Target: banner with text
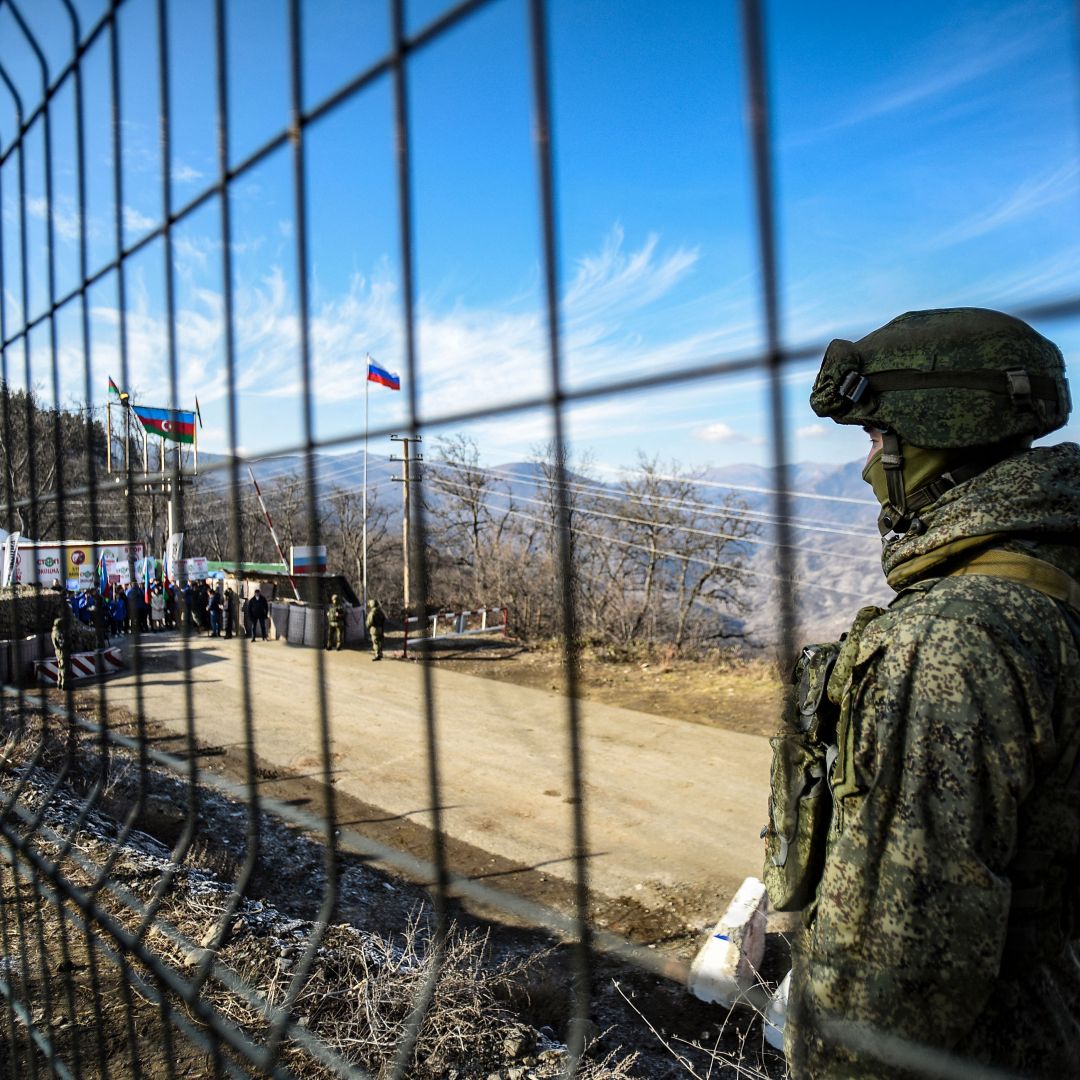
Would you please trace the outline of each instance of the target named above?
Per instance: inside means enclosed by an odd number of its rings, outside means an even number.
[[[144,557],[144,544],[107,543],[99,544],[42,544],[20,543],[15,558],[15,581],[22,584],[38,583],[47,587],[59,583],[72,590],[94,587],[97,583],[97,564],[100,557],[114,560],[118,564],[127,563],[126,574],[130,580],[130,564]]]

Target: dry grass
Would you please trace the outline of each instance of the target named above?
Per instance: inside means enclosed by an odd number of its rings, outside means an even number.
[[[40,717],[9,738],[3,752],[7,768],[0,771],[0,795],[25,781],[21,806],[42,814],[42,825],[31,838],[38,854],[59,862],[65,879],[81,891],[89,888],[105,863],[112,860],[107,886],[98,893],[99,906],[127,930],[134,932],[165,873],[173,875],[140,952],[129,957],[136,980],[132,997],[127,990],[94,1000],[84,980],[75,987],[74,1012],[50,1036],[63,1058],[80,1032],[94,1029],[98,1047],[111,1046],[108,1075],[113,1080],[128,1076],[133,1031],[146,1078],[168,1073],[167,1055],[198,1062],[201,1050],[186,1047],[180,1032],[169,1030],[172,1050],[162,1049],[160,1007],[137,981],[156,982],[143,957],[153,955],[189,980],[204,961],[216,964],[199,997],[254,1044],[265,1042],[277,1010],[292,1001],[279,1060],[304,1080],[338,1075],[305,1045],[312,1037],[343,1060],[376,1076],[388,1074],[416,1003],[430,990],[406,1074],[418,1079],[487,1077],[492,1074],[538,1079],[559,1076],[565,1068],[567,1047],[523,1022],[512,1007],[548,953],[540,951],[511,960],[493,960],[487,935],[451,924],[443,938],[436,936],[428,909],[416,910],[398,934],[381,934],[345,924],[325,926],[286,916],[269,904],[237,897],[231,884],[200,863],[208,852],[196,844],[179,867],[163,844],[137,829],[118,844],[116,820],[92,812],[75,832],[87,780],[99,768],[93,743],[86,738],[77,752],[82,792],[61,788],[50,793],[54,767],[65,755],[66,731],[46,734],[46,754],[35,768],[24,764],[44,734]],[[617,1051],[584,1062],[578,1075],[590,1080],[632,1080],[636,1054]],[[70,969],[68,957],[55,954],[61,910],[47,903],[35,906],[41,940],[53,943],[34,968]],[[112,754],[105,791],[108,803],[122,805],[140,773],[124,752]],[[179,780],[152,770],[147,776],[154,800],[177,799]],[[42,987],[35,983],[22,987],[29,1013],[41,1013]],[[174,998],[170,1002],[196,1028],[203,1027],[186,1003]],[[7,901],[26,890],[7,873],[4,886]],[[227,923],[227,939],[211,958],[207,951]],[[101,927],[94,928],[99,946],[117,944]],[[113,965],[109,985],[117,988],[123,980]],[[11,1049],[25,1067],[28,1050]],[[133,1003],[121,1008],[120,997],[131,997]],[[11,923],[11,904],[5,903],[4,914]]]
[[[785,1060],[766,1044],[759,1022],[747,1026],[738,1006],[728,1009],[711,1043],[666,1037],[628,995],[616,983],[616,989],[652,1034],[693,1080],[718,1080],[722,1077],[743,1080],[789,1080]],[[706,1066],[694,1062],[687,1051],[694,1051],[693,1057],[706,1058]]]

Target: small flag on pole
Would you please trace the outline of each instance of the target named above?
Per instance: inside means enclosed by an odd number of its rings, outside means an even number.
[[[368,363],[367,380],[382,385],[392,390],[398,391],[401,389],[400,378],[396,373],[392,373],[381,367],[373,361],[369,359]]]
[[[122,403],[126,404],[130,396],[125,392],[121,391],[120,389],[110,376],[108,379],[108,390],[110,395],[114,397]]]
[[[144,601],[148,607],[151,602],[151,589],[152,573],[151,568],[153,560],[151,556],[147,555],[144,560]]]
[[[200,429],[204,427],[203,420],[201,416],[201,412],[197,396],[195,398],[195,412],[198,419]]]

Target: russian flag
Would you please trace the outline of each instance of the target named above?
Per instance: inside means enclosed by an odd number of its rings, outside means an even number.
[[[385,369],[379,366],[373,361],[369,360],[367,377],[368,381],[374,382],[384,386],[392,390],[399,391],[401,387],[400,378],[397,374],[391,373]]]

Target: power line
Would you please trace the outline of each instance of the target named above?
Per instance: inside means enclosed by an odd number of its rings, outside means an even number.
[[[832,592],[842,595],[865,598],[872,594],[866,592],[856,592],[814,582],[806,582],[800,579],[786,579],[781,576],[735,564],[715,562],[683,553],[660,549],[606,535],[575,528],[573,531],[575,535],[591,538],[631,549],[640,550],[679,561],[688,562],[714,569],[727,569],[740,574],[746,574],[777,582],[787,586],[804,587]],[[550,527],[550,523],[544,518],[521,511],[499,507],[504,513]]]
[[[703,513],[713,516],[734,516],[760,520],[767,524],[775,524],[779,519],[773,512],[745,507],[719,507],[714,503],[705,503],[687,500],[683,505],[701,509]],[[793,517],[782,519],[801,531],[812,531],[852,537],[879,540],[877,533],[835,528],[818,524],[807,524],[804,519]],[[593,494],[598,497],[615,500],[622,500],[628,497],[624,491],[615,491],[601,483],[590,483],[576,481],[566,485],[568,489]],[[505,480],[514,479],[530,481],[539,486],[543,481],[535,475],[491,468],[475,467],[477,471]],[[436,463],[440,466],[465,471],[473,467],[444,461]],[[659,495],[651,497],[658,501],[663,501],[673,497]]]
[[[773,547],[787,546],[802,552],[855,561],[879,562],[878,557],[809,547],[798,544],[782,545],[777,542],[751,536],[732,536],[728,534],[701,529],[673,522],[660,522],[619,514],[612,514],[602,511],[576,507],[576,512],[592,517],[596,517],[618,522],[644,525],[725,540],[732,543],[747,543]],[[546,505],[542,499],[514,495],[510,492],[491,490],[489,494],[511,500],[516,498],[520,501],[540,505]],[[470,490],[444,478],[433,482],[466,491]]]

